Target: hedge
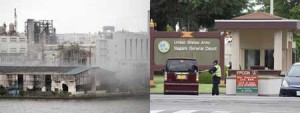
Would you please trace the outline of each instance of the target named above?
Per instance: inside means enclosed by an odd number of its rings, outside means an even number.
[[[200,79],[199,83],[202,84],[212,84],[212,75],[208,72],[204,72],[200,74],[200,76],[199,81]]]

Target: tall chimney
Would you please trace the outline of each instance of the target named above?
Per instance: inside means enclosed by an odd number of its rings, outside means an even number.
[[[15,31],[17,31],[17,17],[16,8],[14,8],[14,15],[15,23],[14,21],[15,27]]]
[[[273,16],[273,12],[274,2],[273,4],[274,0],[270,0],[270,15],[271,13]]]

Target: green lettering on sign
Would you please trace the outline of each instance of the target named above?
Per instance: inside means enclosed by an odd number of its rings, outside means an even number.
[[[237,87],[236,89],[236,93],[258,93],[258,88],[256,87]]]

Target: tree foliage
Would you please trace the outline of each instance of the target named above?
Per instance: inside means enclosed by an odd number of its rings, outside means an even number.
[[[275,15],[290,19],[299,19],[299,17],[300,9],[299,11],[300,5],[300,0],[274,0],[274,15]],[[270,10],[270,0],[258,0],[258,4],[263,6],[260,10],[267,12],[271,11]]]
[[[300,19],[300,0],[274,0],[274,13],[275,15],[283,17],[289,19]],[[298,58],[296,58],[296,61],[300,61],[299,57],[300,53],[300,38],[299,33],[293,32],[294,36],[293,38],[296,43],[297,48],[296,49],[296,53]],[[268,12],[270,11],[270,0],[259,0],[258,2],[263,5],[262,9],[261,10]]]
[[[63,65],[87,65],[87,58],[91,56],[91,52],[80,48],[81,47],[77,44],[72,44],[69,46],[59,45],[58,47],[58,51],[60,51],[60,57],[62,61]]]
[[[191,31],[198,31],[201,26],[204,27],[208,28],[210,30],[213,28],[215,19],[229,19],[238,16],[242,15],[242,11],[245,10],[249,9],[249,5],[248,0],[151,0],[150,6],[150,16],[157,24],[156,29],[160,31],[165,31],[166,29],[167,24],[168,24],[174,27],[175,26],[177,22],[179,22],[181,27],[185,27],[186,30]]]
[[[171,32],[174,31],[172,27],[168,24],[167,23],[166,30],[167,32]]]

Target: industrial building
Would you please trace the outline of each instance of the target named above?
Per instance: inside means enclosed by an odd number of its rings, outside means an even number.
[[[40,66],[0,66],[0,81],[1,79],[0,85],[5,88],[9,90],[10,89],[16,89],[28,92],[67,92],[73,95],[90,94],[102,93],[111,92],[117,91],[118,85],[118,81],[114,77],[114,73],[110,71],[103,69],[95,67],[62,67]]]
[[[28,61],[32,62],[32,65],[45,65],[47,64],[45,56],[45,46],[48,45],[57,44],[56,31],[56,30],[53,25],[53,20],[42,20],[36,21],[33,19],[28,19],[25,23],[25,34],[27,38],[27,48],[31,48],[27,50],[28,56]]]
[[[124,82],[130,86],[132,86],[136,90],[146,90],[144,86],[148,86],[149,74],[149,37],[148,33],[140,32],[137,33],[122,31],[115,32],[112,26],[107,27],[103,27],[103,32],[99,32],[100,37],[96,41],[96,66],[115,72],[118,77],[122,78],[120,82]]]
[[[17,32],[17,18],[16,9],[14,9],[14,19],[15,19],[14,23],[11,23],[7,26],[5,22],[2,27],[1,25],[0,27],[0,65],[13,65],[26,64],[26,58],[28,49],[27,46],[27,39],[25,35],[21,33]],[[8,31],[7,29],[8,27]]]

